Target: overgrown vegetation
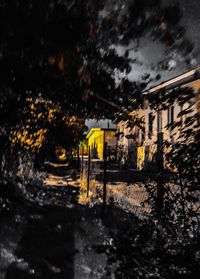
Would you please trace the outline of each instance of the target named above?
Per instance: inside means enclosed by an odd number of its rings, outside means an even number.
[[[165,152],[165,164],[169,169],[167,173],[163,172],[159,167],[158,180],[144,184],[148,193],[148,202],[152,208],[151,217],[150,221],[143,225],[142,234],[135,235],[135,230],[130,230],[128,237],[124,236],[121,246],[120,235],[115,244],[117,253],[121,263],[117,274],[118,278],[130,278],[134,273],[137,278],[192,278],[196,277],[199,271],[199,255],[200,251],[199,242],[200,232],[199,228],[200,216],[200,202],[199,198],[200,172],[199,133],[200,131],[198,105],[199,92],[194,92],[193,88],[176,88],[171,90],[157,91],[146,96],[152,109],[157,110],[165,110],[177,102],[182,109],[177,118],[171,125],[171,137],[168,141],[164,142],[162,147]],[[129,127],[142,126],[142,119],[135,122],[131,122]],[[131,117],[124,116],[129,126]],[[160,197],[159,187],[162,187]]]

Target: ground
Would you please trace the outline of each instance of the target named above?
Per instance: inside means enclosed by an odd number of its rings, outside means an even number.
[[[120,208],[120,203],[123,202],[131,207],[134,200],[126,200],[136,188],[132,185],[108,185],[108,189],[115,197],[114,202],[110,202],[104,211],[101,204],[95,203],[88,204],[83,202],[82,194],[80,190],[80,181],[72,181],[70,174],[64,176],[56,173],[49,173],[41,185],[34,186],[30,184],[23,188],[23,199],[18,192],[13,191],[13,185],[8,185],[0,188],[4,194],[5,210],[0,212],[0,279],[7,279],[18,278],[22,279],[35,278],[41,279],[52,278],[86,279],[111,278],[127,279],[138,278],[161,278],[166,279],[181,278],[192,278],[200,272],[199,257],[195,251],[199,251],[197,243],[193,246],[187,246],[187,242],[171,244],[167,242],[170,235],[164,240],[156,235],[159,231],[155,229],[154,223],[145,220],[141,220],[132,213],[128,212],[130,208]],[[125,197],[119,196],[122,190]]]
[[[24,208],[18,209],[16,213],[9,214],[0,222],[0,278],[29,278],[101,278],[107,262],[107,257],[105,253],[99,254],[93,249],[93,245],[101,245],[108,238],[106,230],[101,221],[85,207],[78,205],[76,201],[79,189],[78,187],[68,186],[66,182],[66,185],[58,186],[46,185],[46,190],[47,197],[43,201],[43,205],[39,207],[28,205]],[[51,176],[52,179],[60,185],[60,177]]]
[[[27,278],[75,278],[80,279],[95,278],[114,278],[114,270],[118,264],[115,263],[110,266],[108,276],[108,256],[106,250],[99,247],[106,247],[107,243],[111,243],[112,239],[109,232],[110,228],[105,223],[109,215],[112,220],[114,216],[111,208],[106,210],[107,217],[105,218],[101,206],[97,206],[93,208],[78,203],[80,190],[79,186],[79,182],[71,180],[70,176],[61,176],[53,174],[49,174],[45,180],[43,185],[36,189],[27,189],[27,200],[25,204],[13,205],[17,208],[11,208],[10,212],[2,215],[0,226],[0,279],[14,278],[19,277],[20,279]],[[115,232],[118,220],[117,218],[108,224]],[[123,214],[119,209],[118,215]]]

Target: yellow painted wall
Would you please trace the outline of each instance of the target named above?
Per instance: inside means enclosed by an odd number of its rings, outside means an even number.
[[[142,170],[145,158],[145,146],[141,146],[137,148],[137,168],[138,170]]]
[[[95,156],[94,155],[95,151],[97,154],[98,159],[103,160],[103,156],[104,140],[104,131],[100,131],[102,130],[98,131],[94,131],[92,135],[89,137],[88,142],[89,147],[90,145],[91,155]]]
[[[153,156],[156,155],[157,151],[157,145],[152,145],[154,146],[150,146],[149,151],[147,155],[147,158],[145,158],[145,146],[141,146],[137,148],[137,168],[138,170],[142,170],[144,166],[145,162],[146,164],[145,160],[149,160],[147,161],[152,162],[153,160]],[[170,165],[168,164],[166,159],[165,154],[169,153],[171,150],[172,149],[168,147],[165,147],[164,150],[164,158],[163,156],[164,162],[164,166],[166,169],[170,169],[175,172],[178,170],[176,169],[171,169]]]
[[[104,132],[105,134],[105,140],[108,144],[108,146],[116,146],[117,142],[116,136],[115,138],[116,132],[114,131],[109,131],[99,130],[95,130],[88,138],[88,146],[90,146],[91,153],[91,157],[95,158],[95,155],[97,155],[98,159],[103,160],[104,141]]]

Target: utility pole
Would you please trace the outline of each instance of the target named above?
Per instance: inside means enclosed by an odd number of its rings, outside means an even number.
[[[89,197],[90,182],[90,162],[91,158],[90,153],[90,146],[88,146],[88,164],[87,179],[87,197]]]
[[[80,173],[80,148],[78,145],[77,153],[77,157],[79,158],[77,158],[78,166],[78,170]]]
[[[83,176],[83,166],[84,168],[83,164],[84,160],[83,159],[84,151],[84,147],[82,147],[81,161],[81,179]]]
[[[109,118],[107,124],[107,129],[111,128],[110,127],[109,123],[110,125],[109,120]]]
[[[103,151],[104,165],[104,169],[103,184],[103,214],[105,211],[106,206],[107,190],[107,186],[106,188],[107,184],[106,186],[107,182],[107,142],[105,140],[105,130],[104,132],[104,147]]]

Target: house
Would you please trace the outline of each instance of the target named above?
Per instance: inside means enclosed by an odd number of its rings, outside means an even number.
[[[86,138],[88,141],[88,147],[90,147],[90,151],[91,157],[92,159],[96,159],[103,160],[104,156],[104,147],[106,141],[108,147],[108,151],[109,155],[115,154],[116,153],[117,141],[116,133],[116,129],[112,128],[91,128],[86,137]]]
[[[123,154],[131,168],[141,169],[155,166],[157,158],[158,144],[160,140],[174,142],[181,140],[179,136],[181,135],[182,129],[186,123],[189,116],[195,115],[196,119],[196,124],[199,124],[200,106],[200,74],[199,76],[200,67],[197,68],[158,85],[144,92],[141,92],[144,96],[144,103],[139,107],[133,111],[129,112],[128,115],[129,121],[119,116],[115,121],[117,124],[118,146],[118,153]],[[162,102],[161,108],[159,108],[159,104],[156,109],[151,107],[149,99],[145,97],[151,95],[153,97],[161,93],[166,95],[169,94],[176,94],[179,92],[173,103],[169,103],[164,107]],[[188,91],[192,89],[193,95],[182,106],[178,100],[181,93],[182,92],[177,89],[186,87]],[[177,121],[181,121],[181,127],[174,125]],[[183,111],[187,111],[187,113],[182,113]]]

